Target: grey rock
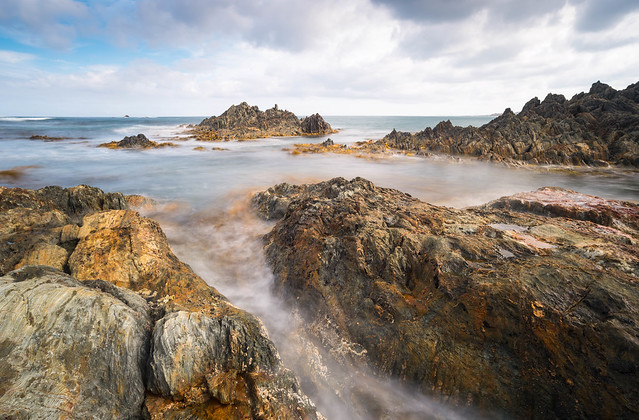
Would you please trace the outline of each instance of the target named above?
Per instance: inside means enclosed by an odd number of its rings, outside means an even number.
[[[135,301],[135,309],[127,305],[123,300],[103,291],[86,287],[71,277],[53,268],[41,266],[28,266],[0,278],[0,413],[9,418],[50,418],[95,419],[135,418],[141,416],[145,393],[142,369],[147,358],[150,321],[143,302]],[[113,292],[121,297],[131,293],[114,287]]]

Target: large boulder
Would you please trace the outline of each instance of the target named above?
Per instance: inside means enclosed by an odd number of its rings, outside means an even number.
[[[398,191],[377,187],[362,178],[349,181],[340,178],[318,184],[299,186],[280,185],[256,196],[254,203],[261,214],[281,218],[265,239],[265,251],[275,274],[275,290],[303,314],[316,341],[348,360],[366,363],[380,375],[396,378],[458,406],[468,405],[488,416],[503,414],[520,418],[604,417],[629,418],[639,416],[639,279],[639,235],[634,224],[626,221],[610,226],[572,218],[570,212],[554,218],[523,209],[492,206],[461,210],[429,205]],[[637,205],[624,203],[627,211],[636,215]],[[564,199],[578,193],[556,190]]]
[[[0,276],[27,264],[43,264],[62,269],[66,266],[69,253],[76,245],[78,225],[86,214],[113,209],[123,209],[127,207],[125,197],[118,193],[106,193],[96,188],[82,185],[73,188],[47,187],[37,190],[30,190],[0,187]]]
[[[96,284],[84,284],[57,270],[43,266],[29,266],[0,277],[0,383],[0,413],[8,418],[88,418],[105,419],[142,417],[145,396],[144,373],[148,355],[151,324],[146,301],[132,292],[114,287],[114,293],[103,292]]]

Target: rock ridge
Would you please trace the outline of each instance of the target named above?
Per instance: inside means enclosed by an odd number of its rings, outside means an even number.
[[[385,147],[401,150],[441,152],[447,154],[473,156],[496,161],[522,161],[534,164],[588,165],[599,166],[613,164],[639,167],[639,82],[629,85],[626,89],[618,91],[604,83],[595,82],[588,93],[581,92],[568,100],[562,95],[548,94],[542,102],[536,97],[527,102],[517,115],[508,107],[501,116],[478,128],[453,126],[450,121],[442,121],[436,126],[413,134],[394,130],[369,148],[374,149]]]

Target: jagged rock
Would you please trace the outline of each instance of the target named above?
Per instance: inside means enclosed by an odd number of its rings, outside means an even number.
[[[145,394],[143,374],[148,352],[150,322],[145,301],[131,292],[120,289],[115,295],[84,285],[58,270],[40,266],[29,266],[0,277],[0,412],[3,418],[94,418],[101,419],[141,417]],[[118,295],[123,295],[136,304],[132,307]]]
[[[149,140],[144,134],[141,133],[136,136],[125,136],[122,140],[117,142],[115,141],[101,144],[97,147],[104,147],[112,149],[148,149],[166,147],[175,147],[176,145],[172,143],[168,142],[158,143],[154,141]]]
[[[324,135],[324,134],[333,132],[332,127],[317,113],[303,119],[301,123],[302,132],[308,134]]]
[[[541,103],[536,97],[525,104],[521,112],[516,115],[509,108],[500,116],[479,128],[454,126],[448,121],[414,134],[394,131],[368,148],[373,149],[385,146],[401,150],[424,150],[457,155],[468,155],[494,160],[516,160],[537,163],[584,165],[596,165],[607,162],[624,165],[639,166],[639,82],[629,86],[624,90],[619,91],[597,81],[587,93],[581,93],[568,100],[562,95],[548,94]]]
[[[101,399],[87,400],[100,406],[92,417],[110,418],[100,410],[113,410],[114,416],[128,418],[144,414],[157,418],[262,418],[318,418],[313,405],[299,388],[296,378],[282,365],[277,352],[260,321],[250,314],[233,306],[223,295],[207,284],[173,254],[164,234],[157,223],[130,210],[118,209],[127,205],[121,194],[106,194],[96,189],[83,186],[71,189],[50,188],[34,191],[4,188],[0,190],[0,226],[0,254],[3,271],[34,262],[60,267],[72,274],[75,279],[56,271],[68,284],[88,286],[122,302],[140,317],[157,320],[155,327],[145,326],[144,343],[152,343],[147,357],[137,371],[150,372],[141,393],[132,392],[135,403],[120,408],[122,401],[116,398],[105,406]],[[76,358],[93,360],[83,345],[72,342],[88,332],[80,327],[78,335],[67,340],[66,345],[79,348]],[[81,314],[74,314],[60,319],[60,328],[72,328]],[[91,332],[101,340],[113,340],[120,335],[97,329]],[[28,380],[29,376],[12,376],[15,369],[11,364],[5,376],[16,383]],[[52,369],[52,378],[65,374],[58,365],[43,365],[42,370]],[[4,379],[4,348],[0,338],[0,377]],[[120,386],[119,370],[112,370],[111,386]],[[76,416],[72,405],[66,408],[72,418],[87,418],[82,410]],[[10,275],[22,278],[33,269],[29,266]],[[17,295],[0,293],[0,310],[6,298]],[[75,393],[79,388],[68,390],[72,402],[79,398]],[[39,403],[27,395],[25,405]],[[100,325],[100,313],[90,320]],[[95,369],[97,375],[109,366],[101,366]],[[119,317],[114,309],[105,316]],[[42,315],[45,323],[51,317],[48,313]],[[48,294],[36,300],[46,302]],[[16,415],[27,412],[19,407]],[[33,289],[34,296],[39,296],[39,289]],[[71,291],[71,297],[82,293]],[[69,358],[80,367],[81,362]],[[35,364],[29,371],[38,371]],[[43,268],[47,274],[53,268]]]
[[[328,138],[328,139],[321,143],[321,146],[326,147],[335,145],[332,139]]]
[[[455,405],[469,405],[488,416],[504,414],[521,418],[607,417],[632,418],[639,415],[639,281],[639,234],[633,222],[612,227],[570,218],[580,212],[565,212],[558,218],[491,205],[463,211],[429,205],[397,191],[377,187],[364,179],[338,180],[296,187],[281,184],[253,199],[265,215],[285,214],[265,238],[265,251],[275,274],[275,289],[303,314],[309,324],[307,331],[332,351],[354,361],[364,360],[380,375],[394,377],[418,387],[424,394],[437,395]],[[580,198],[576,192],[556,190],[558,199]],[[564,202],[565,208],[577,208],[581,204]],[[546,189],[539,194],[547,197],[553,190]],[[627,205],[636,215],[637,205]],[[324,340],[333,335],[340,340]]]
[[[257,106],[250,106],[245,101],[237,105],[233,105],[218,117],[213,116],[205,119],[192,130],[197,139],[207,141],[214,141],[234,139],[242,140],[278,136],[322,135],[334,132],[328,123],[324,121],[322,117],[317,114],[300,121],[295,114],[289,111],[279,109],[276,105],[272,108],[262,112]]]

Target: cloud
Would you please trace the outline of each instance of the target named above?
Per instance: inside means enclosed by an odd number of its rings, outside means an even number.
[[[515,24],[554,12],[561,9],[565,5],[565,0],[519,0],[515,1],[493,0],[460,0],[456,1],[444,0],[431,0],[427,1],[415,0],[370,0],[375,4],[380,5],[388,9],[398,18],[426,24],[462,21],[476,14],[485,13],[490,16],[490,20],[504,23]]]
[[[31,54],[4,50],[0,50],[0,62],[4,63],[15,64],[35,59],[35,56]]]
[[[27,45],[50,47],[58,49],[70,48],[78,35],[80,27],[87,23],[79,23],[81,19],[89,19],[89,9],[85,3],[72,0],[3,0],[0,10],[0,33],[13,38]]]
[[[338,0],[318,0],[313,2],[245,0],[219,0],[215,1],[197,0],[143,0],[133,3],[123,0],[117,0],[106,6],[98,6],[96,10],[105,18],[107,30],[125,44],[131,39],[135,42],[143,41],[154,47],[168,46],[192,48],[198,46],[222,48],[232,42],[247,42],[257,46],[294,51],[317,47],[338,28],[333,19],[342,15],[344,10],[349,13],[351,18],[357,16],[357,9],[368,5],[367,0],[355,0],[345,4]]]
[[[630,13],[639,11],[639,2],[636,0],[584,0],[577,3],[579,7],[578,18],[576,28],[582,32],[596,32],[611,28],[624,19]],[[635,18],[635,24],[637,23]]]
[[[155,0],[115,0],[79,4],[71,0],[52,0],[26,24],[27,9],[44,4],[35,0],[6,0],[18,7],[24,2],[25,10],[0,10],[3,34],[11,29],[43,45],[95,45],[95,51],[85,54],[89,47],[76,49],[72,54],[58,50],[48,51],[48,56],[35,59],[10,51],[0,54],[0,91],[12,100],[5,102],[6,114],[16,114],[9,107],[25,106],[23,113],[31,113],[29,106],[42,106],[64,96],[69,114],[103,114],[107,112],[152,115],[219,114],[231,104],[246,100],[266,108],[276,103],[300,113],[321,112],[327,114],[480,114],[520,108],[529,98],[555,92],[570,96],[599,79],[621,89],[636,80],[639,63],[639,30],[636,13],[630,9],[621,17],[611,12],[606,28],[579,32],[578,28],[597,4],[589,0],[511,2],[502,0],[443,2],[372,0],[318,0],[310,3],[290,0]],[[113,43],[107,54],[99,49],[106,42]],[[36,21],[48,25],[50,29],[37,28]]]

